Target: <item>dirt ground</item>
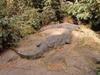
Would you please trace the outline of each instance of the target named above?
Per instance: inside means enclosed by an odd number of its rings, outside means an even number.
[[[79,36],[79,33],[75,32],[74,32],[75,36],[73,40],[73,43],[69,44],[62,45],[56,48],[53,48],[51,49],[42,56],[41,58],[33,60],[31,59],[22,58],[18,55],[12,50],[8,50],[0,55],[0,75],[96,75],[96,68],[99,67],[100,67],[100,45],[96,43],[95,39],[94,41],[93,39],[91,43],[90,41],[90,37],[85,43],[84,41],[80,39],[81,41],[77,41],[80,40],[75,37]],[[21,49],[31,49],[35,48],[33,46],[35,42],[33,35],[29,35],[29,36],[23,39],[20,43],[18,48]],[[86,43],[89,42],[88,44]]]
[[[91,53],[92,49],[84,48],[75,49],[75,47],[71,46],[73,45],[67,46],[66,45],[61,48],[55,49],[51,51],[50,52],[45,54],[44,57],[36,60],[33,60],[23,59],[18,56],[12,51],[8,51],[2,55],[1,54],[0,61],[0,75],[96,75],[96,65],[98,64],[96,64],[99,59],[100,61],[100,54],[97,52],[92,52]],[[12,56],[9,56],[10,55]]]

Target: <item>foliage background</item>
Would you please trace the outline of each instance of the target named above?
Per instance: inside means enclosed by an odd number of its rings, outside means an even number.
[[[64,20],[67,22],[76,23],[79,25],[82,24],[86,25],[90,25],[92,29],[96,30],[100,30],[100,0],[0,0],[0,49],[3,48],[7,48],[11,46],[16,44],[21,38],[35,32],[35,31],[40,29],[42,26],[54,23],[60,23],[64,21],[62,20],[66,17],[68,19]],[[75,22],[71,22],[71,21],[77,21]],[[70,21],[67,20],[72,20]]]

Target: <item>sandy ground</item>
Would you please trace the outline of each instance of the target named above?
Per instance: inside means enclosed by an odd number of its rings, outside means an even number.
[[[89,39],[84,42],[80,39],[81,40],[78,44],[79,37],[78,39],[76,38],[75,37],[79,36],[79,33],[75,32],[74,31],[75,36],[73,42],[74,43],[68,44],[67,44],[60,46],[59,47],[50,49],[50,51],[49,51],[43,55],[44,56],[38,59],[34,59],[36,60],[22,58],[18,55],[12,50],[8,50],[0,55],[0,75],[96,75],[96,69],[99,65],[100,67],[100,45],[96,44],[96,42],[94,39],[91,43]],[[20,43],[18,48],[21,49],[31,49],[35,48],[33,46],[35,42],[36,39],[33,36],[35,35],[31,35],[23,39]],[[89,40],[89,46],[87,43]],[[37,35],[36,37],[39,39]],[[94,46],[96,47],[93,47]]]

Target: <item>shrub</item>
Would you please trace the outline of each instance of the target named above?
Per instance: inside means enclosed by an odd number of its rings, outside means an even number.
[[[100,75],[100,67],[98,67],[96,71],[96,75]]]
[[[3,14],[1,15],[12,17],[14,15],[22,14],[23,13],[25,9],[32,7],[32,0],[0,0],[0,15]]]
[[[17,29],[18,28],[13,27],[15,26],[9,25],[9,21],[6,19],[1,19],[0,22],[0,28],[2,29],[0,33],[1,34],[0,37],[0,43],[1,41],[0,46],[2,48],[7,48],[8,46],[15,45],[14,41],[15,42],[17,42],[19,39],[19,33]]]
[[[1,36],[0,41],[0,47],[6,48],[12,46],[12,45],[16,45],[17,41],[18,41],[23,37],[28,35],[29,34],[33,33],[35,30],[36,29],[40,28],[40,23],[41,17],[40,19],[39,13],[36,13],[38,12],[34,9],[30,9],[30,10],[25,11],[25,13],[22,13],[24,14],[17,16],[19,15],[14,16],[10,18],[5,17],[5,18],[0,19],[0,32],[1,30],[0,34],[0,38]]]
[[[54,21],[58,21],[57,20],[56,14],[54,9],[52,9],[49,5],[48,7],[44,7],[43,10],[41,18],[42,16],[42,25],[47,25],[52,22]]]
[[[99,9],[100,5],[99,0],[80,0],[78,1],[76,0],[74,1],[70,2],[72,1],[67,1],[62,4],[61,9],[66,15],[69,15],[77,17],[78,20],[80,21],[85,20],[86,21],[90,21],[88,22],[94,24],[92,25],[96,24],[96,26],[98,22],[100,24],[99,18],[100,20],[100,13],[99,15],[100,11],[100,7]]]
[[[6,14],[5,10],[6,6],[6,4],[5,0],[0,0],[0,18],[4,17]]]
[[[33,8],[26,10],[22,15],[24,23],[26,23],[26,24],[31,26],[35,29],[39,29],[41,26],[41,14],[37,12],[37,10]]]

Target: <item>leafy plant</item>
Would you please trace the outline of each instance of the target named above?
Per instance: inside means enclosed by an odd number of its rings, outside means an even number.
[[[77,17],[77,18],[80,22],[81,20],[90,21],[88,22],[94,24],[92,25],[96,24],[96,26],[98,22],[100,24],[99,18],[100,20],[100,13],[99,15],[100,11],[100,7],[99,9],[100,5],[99,0],[78,0],[80,1],[76,0],[74,1],[67,1],[62,4],[61,9],[66,15],[71,15]]]
[[[96,73],[96,75],[100,75],[100,68],[97,68]]]
[[[43,10],[41,18],[42,16],[42,25],[47,25],[53,21],[56,21],[57,19],[56,14],[54,9],[52,9],[49,5],[48,7],[44,7]]]
[[[0,35],[0,47],[4,46],[2,47],[4,48],[9,47],[16,44],[17,42],[18,41],[23,37],[34,32],[36,30],[34,29],[39,29],[41,24],[40,23],[40,19],[41,21],[39,14],[35,9],[30,9],[28,10],[24,13],[23,14],[18,16],[19,15],[14,16],[10,18],[5,17],[5,18],[0,19],[0,32],[1,30]]]
[[[39,29],[41,26],[41,14],[37,12],[37,10],[33,8],[26,10],[25,13],[22,14],[22,16],[24,20],[23,19],[24,23],[26,23],[28,25],[32,26],[34,29]]]
[[[0,42],[0,47],[5,48],[6,48],[12,45],[15,45],[14,41],[15,42],[17,42],[19,39],[19,34],[18,30],[15,30],[17,29],[13,26],[9,25],[9,21],[6,19],[1,19],[0,22],[0,28],[2,29],[0,33],[1,35],[0,36],[0,40],[1,44]]]

